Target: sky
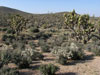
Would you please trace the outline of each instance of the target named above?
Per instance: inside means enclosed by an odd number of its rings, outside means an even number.
[[[68,12],[73,10],[74,8],[78,14],[88,14],[92,16],[94,15],[96,16],[100,16],[100,0],[0,0],[0,6],[4,6],[17,9],[27,12],[32,13],[48,13],[63,12],[68,11]]]

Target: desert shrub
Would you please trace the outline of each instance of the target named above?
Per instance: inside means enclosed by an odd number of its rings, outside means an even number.
[[[47,33],[40,31],[42,32],[39,32],[36,36],[36,38],[45,39],[49,39],[47,38],[51,37],[51,33]]]
[[[5,66],[1,68],[0,71],[0,75],[19,75],[19,72],[17,70],[9,68],[6,66]]]
[[[6,34],[2,36],[2,40],[5,41],[8,37]]]
[[[49,42],[51,47],[58,46],[62,46],[60,45],[64,42],[65,38],[64,36],[58,35],[60,36],[55,36],[50,38],[49,40],[48,38],[48,42]]]
[[[50,52],[49,47],[47,44],[45,44],[41,46],[42,53],[43,52]]]
[[[1,51],[0,56],[0,60],[2,64],[7,64],[11,61],[11,57],[12,53],[11,50],[3,50],[5,51]]]
[[[36,27],[31,27],[30,30],[31,32],[35,33],[39,32],[39,29]]]
[[[36,50],[30,49],[26,49],[24,50],[17,50],[13,52],[12,58],[12,62],[19,66],[19,68],[29,68],[31,63],[33,63],[31,62],[37,59],[43,59],[44,56],[40,53],[35,51]]]
[[[0,63],[0,70],[3,66],[3,64],[1,60]]]
[[[23,55],[22,51],[14,51],[12,57],[12,62],[16,64],[16,66],[17,64],[19,68],[29,68],[29,67],[32,62],[32,61],[31,57],[24,55]]]
[[[100,56],[100,41],[98,40],[96,40],[87,44],[86,45],[86,50],[87,50],[94,53],[94,55],[99,56]]]
[[[43,60],[44,57],[42,53],[38,52],[35,51],[33,57],[32,55],[32,60],[38,60],[36,59]]]
[[[33,49],[24,49],[26,50],[22,51],[22,55],[30,57],[32,60],[41,59],[43,59],[44,55],[43,57],[42,53],[40,53]]]
[[[49,39],[47,38],[51,37],[51,33],[44,33],[41,38],[45,39]]]
[[[34,49],[36,45],[35,44],[34,42],[29,42],[30,47],[33,49]]]
[[[6,42],[4,43],[9,43],[9,44],[13,42],[13,40],[17,39],[12,35],[11,34],[9,35],[5,34],[2,36],[2,40]]]
[[[38,44],[41,48],[42,52],[49,52],[50,51],[49,46],[46,42],[47,41],[45,41],[41,39],[41,41],[40,39]]]
[[[57,62],[63,65],[65,65],[67,63],[67,59],[61,55],[59,55],[58,59],[57,57]]]
[[[65,47],[57,47],[53,48],[52,53],[59,57],[60,56],[62,56],[67,59],[78,60],[83,59],[84,55],[84,53],[82,49],[83,48],[81,48],[74,43],[72,42],[73,43],[69,43],[71,44]]]
[[[40,71],[42,75],[55,75],[55,73],[60,69],[58,67],[52,64],[49,64],[45,65],[41,65],[39,68]]]
[[[9,34],[14,34],[15,32],[10,28],[9,28],[6,33]]]
[[[13,48],[14,49],[24,50],[25,48],[25,42],[23,41],[15,41],[11,44]]]
[[[97,56],[100,56],[100,46],[98,46],[97,45],[93,48],[92,52]]]
[[[3,28],[2,31],[7,31],[7,28]]]

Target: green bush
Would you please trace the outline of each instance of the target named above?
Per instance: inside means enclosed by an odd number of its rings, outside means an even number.
[[[50,50],[48,45],[45,41],[41,39],[40,41],[39,39],[39,45],[41,48],[42,52],[49,52]]]
[[[14,49],[24,50],[25,48],[25,41],[24,43],[21,39],[21,41],[16,41],[12,43],[13,50]]]
[[[47,64],[49,65],[41,65],[39,68],[40,71],[42,75],[55,75],[55,73],[60,69],[58,67],[52,64]]]
[[[5,66],[1,68],[0,71],[0,75],[19,75],[19,72],[17,70],[9,68],[6,66]]]
[[[41,54],[43,53],[40,53],[33,49],[24,49],[26,50],[22,51],[22,55],[28,56],[29,57],[33,60],[37,60],[37,59],[41,60],[45,57]]]
[[[35,44],[34,42],[29,42],[30,47],[33,49],[34,49],[36,45]]]
[[[96,56],[100,56],[100,46],[95,46],[93,52]]]
[[[9,34],[14,34],[15,33],[14,30],[13,30],[10,28],[9,28],[6,33]]]
[[[51,33],[39,32],[36,36],[36,38],[44,39],[44,40],[49,38],[50,36],[51,38]]]
[[[5,41],[6,41],[6,40],[8,37],[6,34],[2,36],[2,40]]]
[[[36,27],[32,27],[31,29],[30,27],[30,31],[34,33],[40,32],[38,31],[40,30]]]
[[[17,39],[15,38],[16,37],[11,34],[7,35],[9,34],[4,34],[2,37],[2,41],[4,41],[4,42],[9,44],[13,43],[13,40]]]
[[[0,60],[0,70],[3,66],[3,64]]]
[[[94,53],[94,55],[99,56],[100,56],[100,41],[97,41],[96,39],[96,41],[88,43],[86,46],[86,50],[87,50]]]
[[[2,31],[7,31],[7,28],[3,28]]]
[[[73,43],[69,43],[71,44],[66,46],[67,47],[54,47],[52,51],[52,53],[59,57],[60,56],[62,56],[67,59],[78,60],[83,59],[84,55],[84,53],[81,47],[76,44],[72,42]]]
[[[10,50],[3,50],[5,51],[1,51],[0,56],[0,60],[2,63],[3,64],[7,64],[11,61],[12,55],[11,57],[12,53]]]
[[[43,54],[36,51],[35,50],[31,56],[32,60],[43,60],[44,56],[42,55]]]
[[[42,52],[50,52],[49,47],[48,45],[43,45],[41,46]]]
[[[19,66],[19,68],[29,68],[31,63],[33,63],[31,62],[37,59],[42,60],[44,56],[40,53],[32,49],[26,49],[24,50],[17,50],[12,53],[12,62]]]
[[[57,62],[63,65],[65,65],[67,63],[67,59],[61,55],[57,58]]]
[[[32,61],[31,57],[27,56],[28,55],[23,55],[21,51],[14,51],[12,57],[12,62],[19,66],[19,68],[29,68],[29,67],[32,62]]]

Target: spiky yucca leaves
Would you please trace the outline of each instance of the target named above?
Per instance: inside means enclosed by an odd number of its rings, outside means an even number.
[[[39,68],[39,69],[42,74],[43,75],[55,75],[55,73],[60,69],[58,67],[52,64],[48,64],[46,65],[41,65]]]
[[[28,21],[29,20],[19,15],[11,15],[10,21],[9,22],[10,26],[14,31],[16,34],[16,35],[20,34],[20,33],[24,28],[25,30],[25,27]]]
[[[76,40],[80,41],[81,40],[82,41],[83,39],[83,43],[87,43],[87,41],[88,41],[90,37],[92,32],[94,32],[94,25],[92,25],[89,21],[89,15],[80,15],[76,14],[75,10],[74,10],[68,14],[63,15],[65,16],[65,23],[69,29],[73,31],[74,32],[76,36],[75,37]]]
[[[7,64],[11,61],[12,56],[10,55],[12,55],[12,51],[10,50],[3,50],[5,51],[1,51],[0,54],[0,60],[2,65]]]

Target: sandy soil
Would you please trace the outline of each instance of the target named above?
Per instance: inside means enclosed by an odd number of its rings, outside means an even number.
[[[100,63],[99,65],[100,61],[100,57],[97,57],[93,56],[93,54],[89,52],[84,52],[86,53],[86,57],[85,58],[87,59],[71,62],[73,63],[67,63],[69,64],[65,65],[64,66],[59,64],[54,61],[55,59],[56,58],[51,55],[53,54],[48,53],[44,53],[45,58],[44,59],[43,61],[34,61],[32,65],[31,66],[32,69],[26,69],[20,70],[20,74],[23,75],[40,75],[40,73],[38,69],[38,67],[42,64],[46,64],[51,63],[56,65],[60,67],[60,69],[57,73],[57,75],[100,75]]]

